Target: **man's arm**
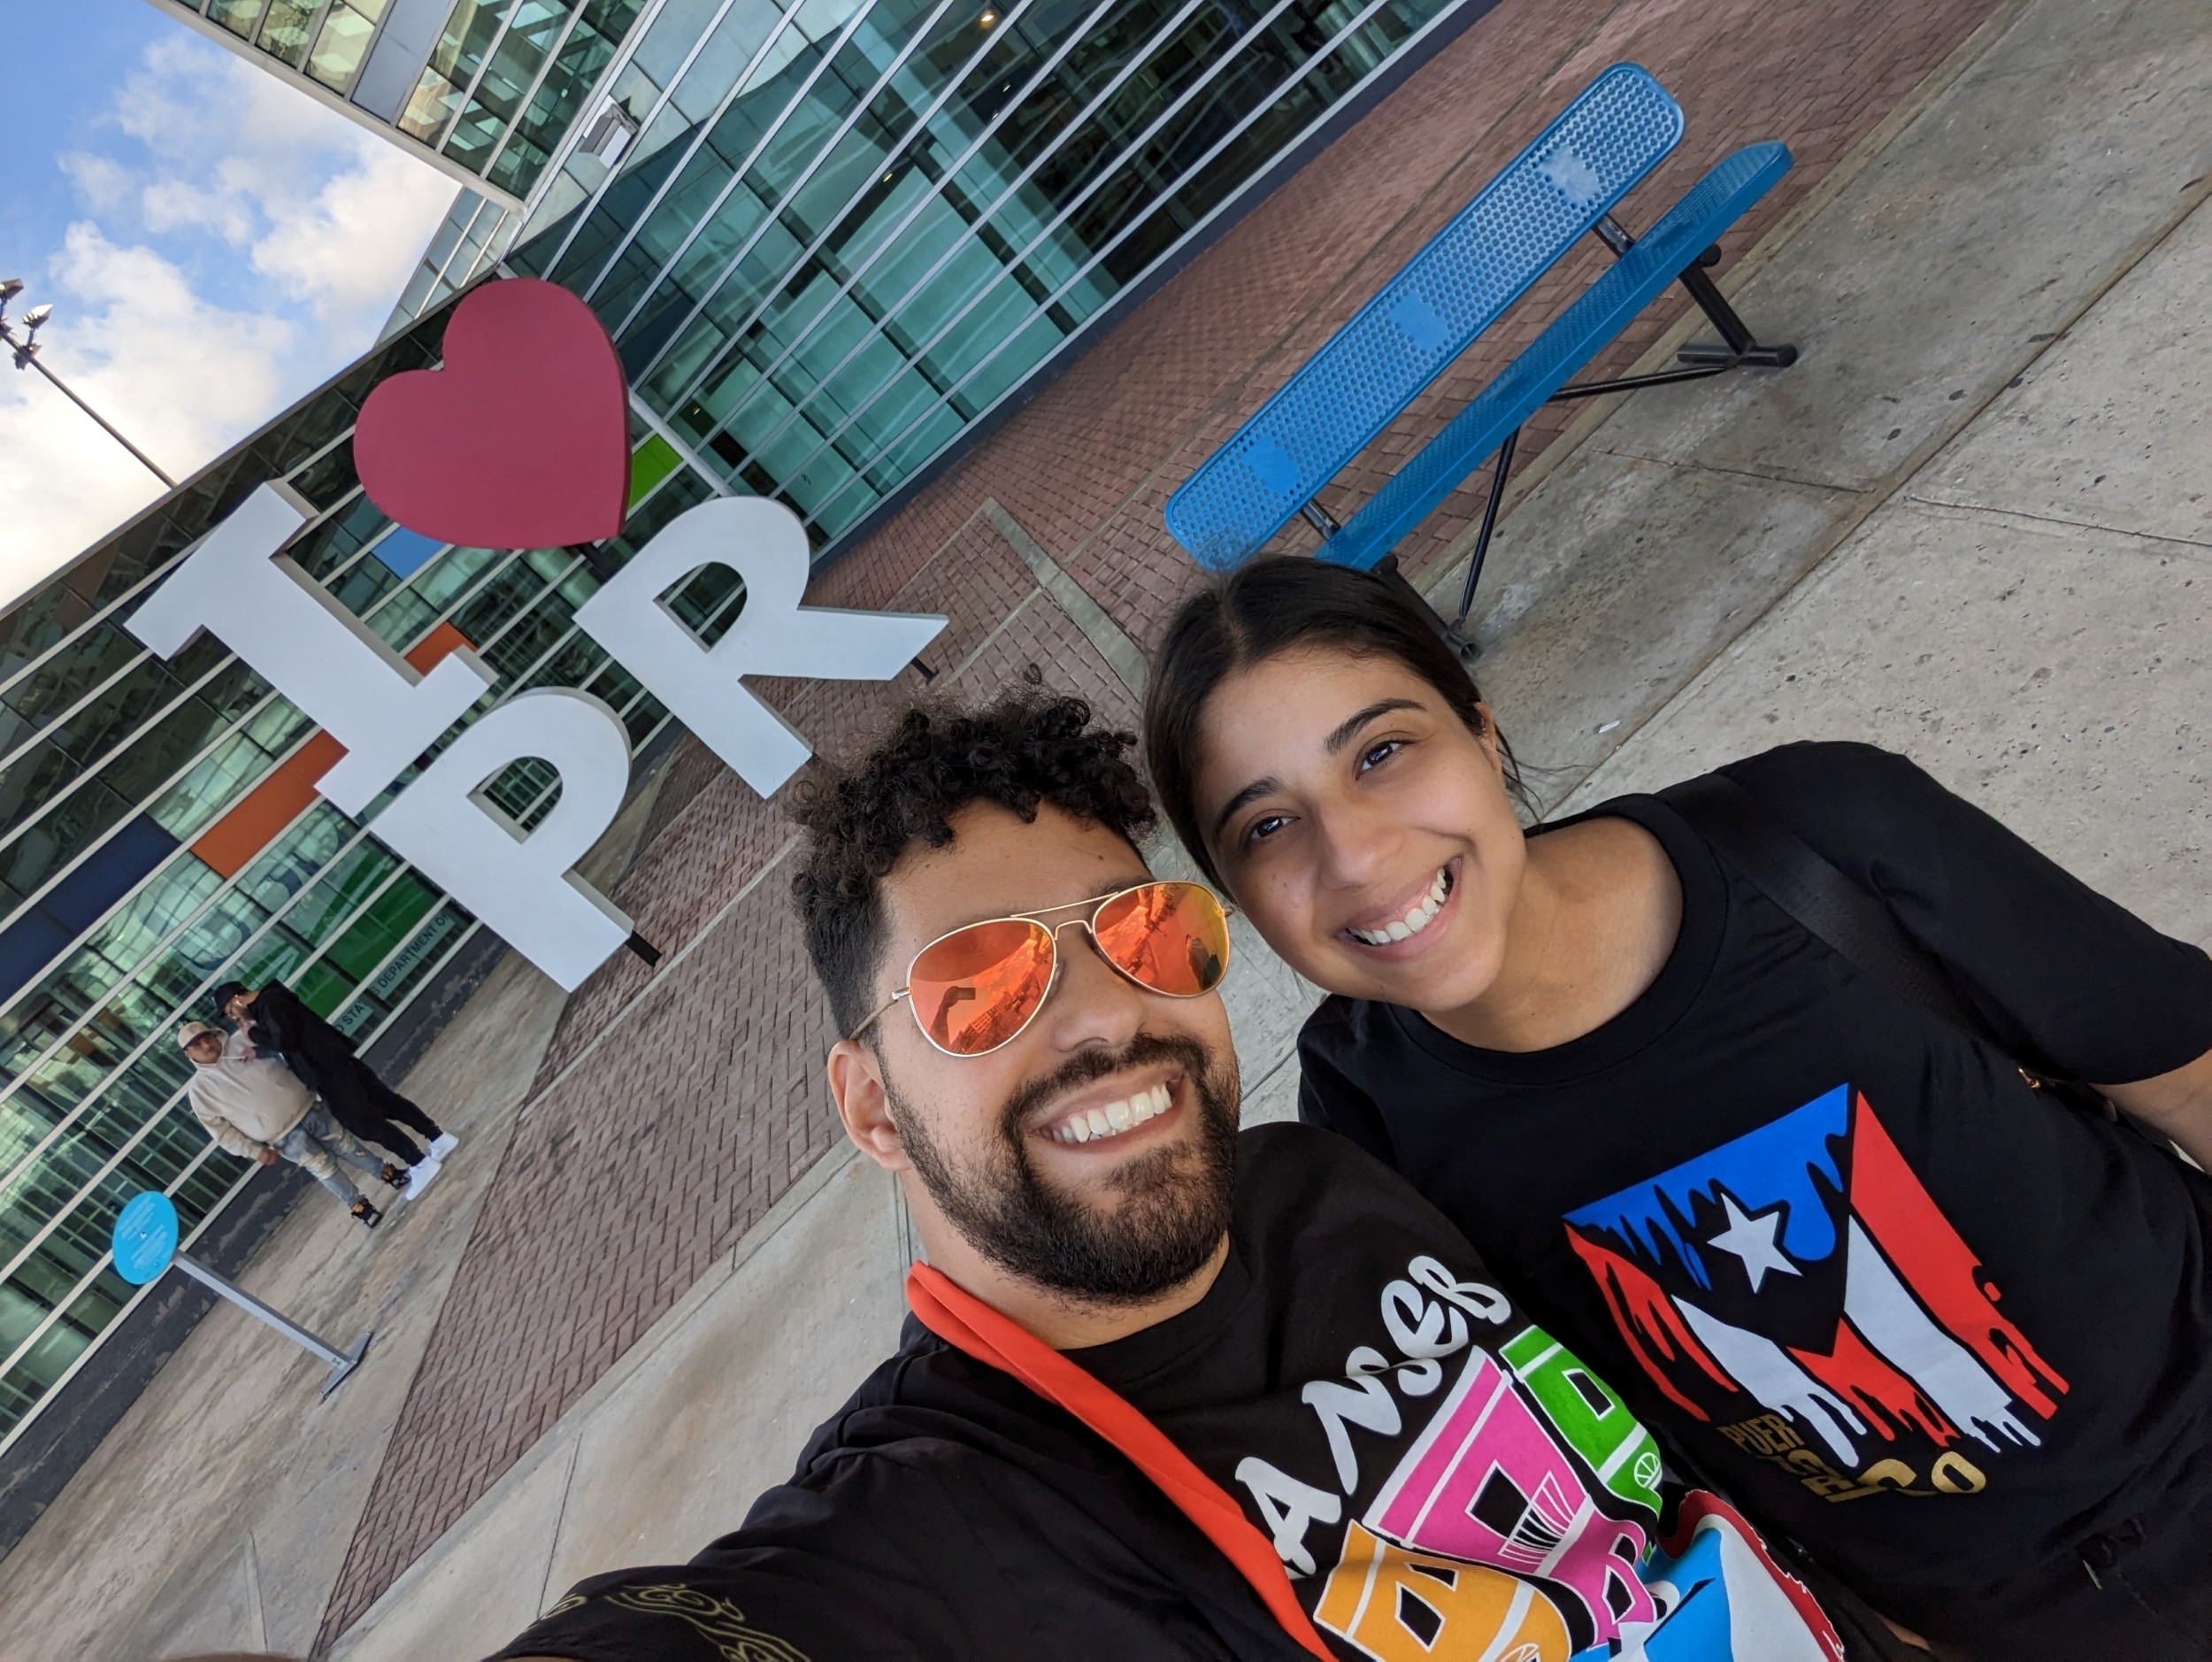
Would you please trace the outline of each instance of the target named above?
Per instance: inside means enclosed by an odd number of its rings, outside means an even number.
[[[273,1162],[263,1156],[274,1156],[273,1149],[246,1134],[218,1112],[204,1104],[198,1092],[188,1090],[188,1097],[195,1116],[216,1143],[228,1152],[243,1158],[258,1159],[265,1165]]]
[[[2097,1087],[2116,1104],[2172,1141],[2200,1167],[2212,1172],[2212,1051],[2178,1068],[2147,1080]]]

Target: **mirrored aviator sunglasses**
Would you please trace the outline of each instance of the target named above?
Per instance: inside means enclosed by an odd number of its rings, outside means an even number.
[[[905,986],[853,1030],[856,1038],[902,999],[909,1002],[925,1038],[947,1055],[967,1058],[984,1056],[1012,1042],[1041,1009],[1056,977],[1059,932],[1074,924],[1086,929],[1103,960],[1126,979],[1148,990],[1173,997],[1197,997],[1219,987],[1231,956],[1225,907],[1210,891],[1195,882],[1149,881],[1093,900],[969,924],[925,945],[910,965]],[[1089,913],[1056,924],[1046,919],[1075,910]]]

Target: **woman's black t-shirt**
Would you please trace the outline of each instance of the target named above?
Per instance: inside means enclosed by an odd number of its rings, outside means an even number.
[[[1902,758],[1861,744],[1793,744],[1723,770],[1856,881],[1878,895],[2006,1044],[2009,1056],[1945,1022],[1844,960],[1715,857],[1677,813],[1652,796],[1622,797],[1593,812],[1628,818],[1658,836],[1681,879],[1681,934],[1655,983],[1616,1019],[1571,1043],[1533,1053],[1492,1052],[1455,1042],[1406,1009],[1331,997],[1302,1037],[1303,1117],[1346,1134],[1398,1168],[1466,1233],[1506,1287],[1762,1521],[1782,1527],[1863,1586],[1960,1588],[1999,1581],[2136,1512],[2187,1453],[2212,1440],[2212,1304],[2206,1263],[2212,1186],[2159,1145],[2036,1089],[2017,1067],[2109,1084],[2154,1077],[2212,1050],[2212,961],[2112,904]]]

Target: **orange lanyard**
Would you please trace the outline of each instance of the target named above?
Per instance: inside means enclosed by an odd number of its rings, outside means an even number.
[[[1297,1599],[1279,1557],[1229,1494],[1208,1476],[1138,1409],[1098,1379],[928,1265],[918,1263],[910,1267],[905,1289],[910,1307],[924,1325],[950,1346],[1017,1379],[1044,1398],[1061,1406],[1125,1456],[1229,1558],[1291,1637],[1321,1662],[1336,1662]]]

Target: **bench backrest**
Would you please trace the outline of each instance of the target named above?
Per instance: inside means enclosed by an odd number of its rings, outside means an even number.
[[[1674,147],[1684,131],[1680,107],[1647,71],[1625,63],[1606,70],[1312,357],[1244,426],[1171,496],[1164,513],[1169,530],[1200,565],[1217,570],[1233,569],[1264,543]]]

